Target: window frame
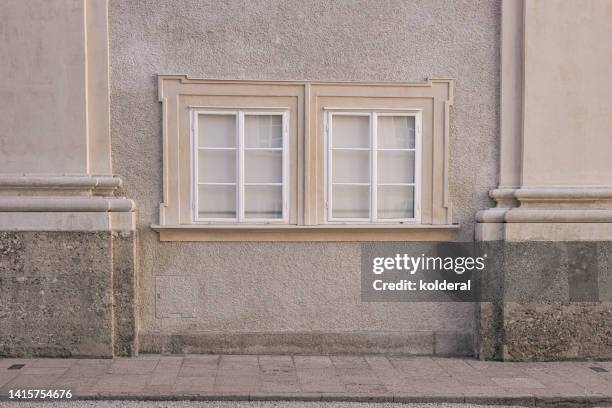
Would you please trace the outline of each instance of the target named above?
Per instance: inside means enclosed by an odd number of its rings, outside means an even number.
[[[359,224],[421,224],[421,193],[422,119],[422,109],[408,110],[360,109],[344,109],[334,108],[325,111],[324,120],[324,133],[325,145],[324,172],[325,192],[324,203],[325,223],[330,224],[352,225]],[[333,116],[369,116],[369,173],[370,177],[369,188],[370,205],[369,206],[369,218],[343,218],[333,217],[333,210],[332,191],[333,187],[332,176],[332,130]],[[385,151],[415,151],[414,183],[384,183],[390,185],[414,186],[414,213],[412,218],[378,218],[378,198],[377,194],[378,184],[378,120],[379,116],[397,116],[414,117],[415,125],[415,149],[385,149]]]
[[[289,131],[288,127],[289,121],[289,110],[271,110],[264,108],[228,108],[227,110],[221,109],[191,109],[190,115],[191,147],[191,161],[190,165],[192,213],[191,219],[193,224],[216,225],[251,225],[288,224],[290,219],[289,190]],[[199,149],[211,149],[199,147],[199,139],[198,120],[200,115],[223,115],[234,116],[236,120],[236,177],[234,183],[200,183],[199,178]],[[199,217],[199,184],[234,184],[236,191],[236,218],[213,218]],[[245,150],[281,150],[281,172],[281,183],[246,183],[244,174],[245,164]],[[265,185],[276,186],[280,184],[281,191],[282,216],[278,218],[245,218],[245,185]],[[245,148],[244,138],[245,134],[245,116],[264,116],[266,115],[281,116],[282,148]]]
[[[404,241],[455,240],[459,225],[453,222],[454,209],[451,188],[451,112],[454,101],[454,79],[430,79],[415,83],[393,82],[344,82],[198,79],[182,75],[158,75],[158,100],[161,104],[162,196],[159,201],[159,221],[151,226],[163,241]],[[289,222],[285,224],[240,224],[224,221],[218,223],[194,222],[192,195],[191,109],[230,111],[242,110],[289,111],[289,143]],[[329,110],[352,110],[390,112],[421,110],[422,114],[420,182],[420,223],[407,223],[327,222],[325,205],[326,187],[325,175],[325,113]],[[393,208],[384,215],[397,215]],[[224,211],[215,207],[211,211]]]

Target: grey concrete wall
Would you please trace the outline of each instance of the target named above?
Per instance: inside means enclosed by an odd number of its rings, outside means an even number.
[[[158,222],[158,206],[162,199],[161,109],[157,99],[156,74],[179,73],[206,78],[288,80],[422,81],[426,77],[457,78],[455,102],[451,112],[450,180],[455,222],[462,224],[459,240],[472,241],[474,212],[490,205],[487,194],[496,184],[498,153],[498,63],[500,6],[498,1],[266,1],[110,0],[111,122],[113,171],[124,180],[125,195],[136,200],[139,206],[141,330],[143,336],[239,333],[409,333],[426,332],[428,347],[435,347],[434,333],[472,333],[476,319],[473,304],[360,303],[360,244],[349,243],[162,243],[148,225]]]

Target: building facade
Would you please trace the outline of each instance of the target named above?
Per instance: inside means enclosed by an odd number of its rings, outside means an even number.
[[[612,2],[606,0],[400,1],[228,1],[10,0],[0,3],[3,60],[0,64],[0,242],[0,355],[114,356],[140,353],[371,353],[474,356],[486,359],[541,360],[612,357],[612,107],[611,63]],[[473,302],[364,302],[360,296],[364,248],[383,243],[397,244],[418,254],[451,242],[470,245],[489,259],[481,297]]]

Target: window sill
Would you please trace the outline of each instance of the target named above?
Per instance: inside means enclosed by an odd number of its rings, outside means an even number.
[[[193,224],[191,225],[151,225],[152,229],[159,232],[161,241],[317,241],[324,242],[359,241],[446,241],[453,240],[460,226],[456,224],[425,225],[421,224],[334,224],[312,225],[250,224],[229,224],[225,225]]]

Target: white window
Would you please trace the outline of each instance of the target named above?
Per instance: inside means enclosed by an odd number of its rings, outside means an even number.
[[[205,111],[197,110],[192,113],[193,151],[193,203],[195,222],[264,223],[288,223],[287,167],[288,147],[287,124],[288,112],[232,111]]]
[[[180,75],[163,75],[159,78],[159,99],[162,104],[163,170],[163,198],[159,208],[159,224],[152,226],[160,232],[160,239],[171,241],[342,241],[414,240],[418,239],[453,240],[459,227],[453,223],[453,208],[450,189],[450,116],[454,95],[454,81],[445,79],[431,80],[421,83],[382,83],[218,80],[195,79]]]
[[[420,219],[420,173],[421,117],[419,112],[387,113],[383,112],[343,111],[341,112],[327,112],[326,120],[327,142],[326,177],[327,181],[326,198],[327,222],[359,222],[418,223]]]

